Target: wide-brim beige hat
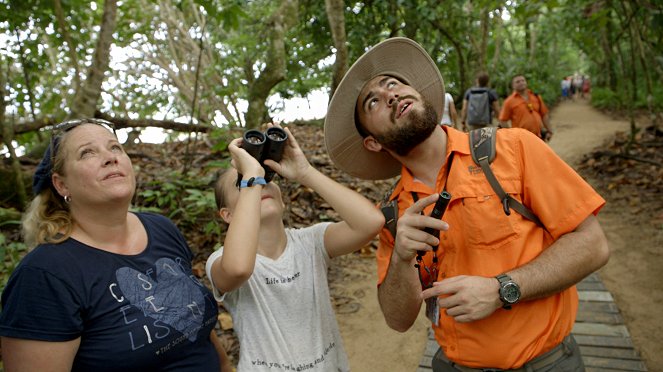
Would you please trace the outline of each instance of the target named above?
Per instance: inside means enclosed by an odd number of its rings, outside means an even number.
[[[364,179],[374,180],[392,178],[400,173],[401,164],[385,151],[373,152],[364,148],[362,138],[355,126],[355,114],[356,102],[360,92],[367,82],[379,75],[391,75],[403,81],[417,90],[432,105],[440,119],[443,112],[445,91],[442,77],[436,64],[421,46],[409,38],[397,37],[385,40],[374,46],[356,61],[345,75],[335,92],[329,105],[324,127],[326,147],[330,157],[337,167],[353,176]]]

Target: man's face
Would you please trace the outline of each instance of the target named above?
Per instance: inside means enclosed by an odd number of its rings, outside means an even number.
[[[402,156],[406,155],[416,146],[430,136],[437,125],[437,115],[432,105],[424,99],[415,89],[393,77],[382,75],[374,78],[365,85],[359,95],[356,103],[357,107],[358,118],[369,134],[384,147]]]
[[[527,82],[524,76],[515,76],[512,80],[512,86],[513,90],[521,92],[527,89]]]

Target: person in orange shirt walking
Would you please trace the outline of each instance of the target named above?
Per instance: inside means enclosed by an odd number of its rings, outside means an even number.
[[[507,121],[511,121],[511,127],[526,129],[548,142],[552,137],[553,133],[551,129],[548,109],[540,96],[528,89],[526,78],[522,75],[515,75],[512,79],[511,83],[513,92],[504,102],[499,117],[500,127],[508,127]]]
[[[509,209],[509,199],[500,200],[471,154],[468,134],[450,127],[437,125],[443,109],[444,85],[436,64],[421,46],[409,39],[397,37],[385,40],[370,49],[350,67],[331,100],[324,126],[327,151],[337,167],[356,177],[371,180],[386,179],[400,175],[400,180],[382,204],[384,211],[393,211],[379,235],[380,241],[377,253],[379,303],[388,326],[403,333],[413,325],[424,303],[439,346],[432,363],[434,371],[520,370],[525,371],[584,370],[579,348],[571,334],[578,306],[578,296],[575,284],[607,263],[609,254],[606,238],[596,215],[606,202],[580,176],[532,133],[519,129],[496,130],[496,155],[491,166],[497,179],[508,194],[524,204],[538,216],[540,225]],[[441,220],[429,216],[442,190],[452,197]],[[388,227],[395,221],[395,231]],[[480,128],[485,133],[493,128]]]

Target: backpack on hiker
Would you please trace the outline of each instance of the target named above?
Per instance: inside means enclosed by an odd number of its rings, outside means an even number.
[[[483,125],[483,126],[491,124],[490,105],[490,93],[488,88],[474,88],[470,89],[468,101],[467,122],[470,125]]]
[[[504,191],[494,174],[490,166],[496,155],[496,134],[497,128],[493,127],[485,127],[472,130],[469,134],[470,151],[472,158],[476,164],[480,166],[491,187],[500,199],[505,215],[509,216],[512,209],[541,227],[545,229],[545,227],[536,215],[532,211],[510,195]],[[399,178],[394,188],[391,189],[381,204],[381,209],[385,219],[385,226],[395,239],[398,214],[398,206],[396,198],[391,198],[395,195],[396,187],[401,187]],[[451,173],[448,171],[447,176]]]

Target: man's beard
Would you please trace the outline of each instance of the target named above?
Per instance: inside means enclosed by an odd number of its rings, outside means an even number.
[[[409,116],[410,121],[408,124],[394,127],[388,131],[382,134],[373,134],[373,137],[384,147],[394,152],[400,156],[405,156],[409,154],[411,150],[430,136],[433,132],[438,124],[437,115],[433,106],[426,100],[423,101],[424,111],[420,112],[412,109]]]

